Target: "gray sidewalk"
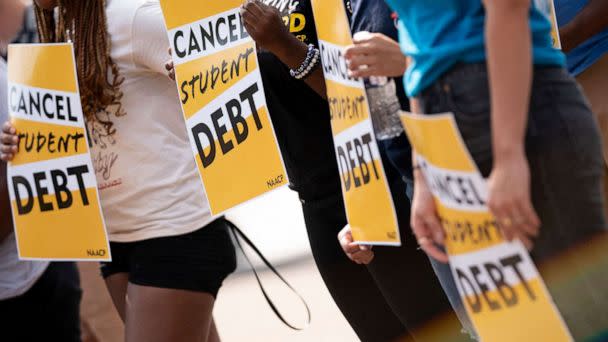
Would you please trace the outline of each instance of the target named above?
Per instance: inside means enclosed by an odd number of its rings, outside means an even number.
[[[336,342],[352,342],[359,341],[354,333],[334,303],[324,285],[312,259],[306,259],[299,262],[291,263],[278,267],[280,271],[309,304],[312,314],[312,323],[305,331],[294,331],[285,326],[274,314],[266,302],[251,272],[240,272],[227,279],[219,294],[214,314],[223,342]],[[305,309],[296,297],[290,292],[268,271],[263,271],[262,277],[269,293],[278,308],[292,325],[301,326],[305,323]]]

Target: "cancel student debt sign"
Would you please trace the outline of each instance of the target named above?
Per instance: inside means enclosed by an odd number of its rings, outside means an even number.
[[[204,1],[165,0],[161,2],[172,50],[179,93],[193,151],[212,212],[218,214],[288,182],[283,164],[267,109],[257,58],[255,44],[246,31],[239,12],[243,0],[208,0]]]
[[[20,258],[62,260],[110,260],[108,241],[100,207],[96,179],[90,157],[78,87],[72,44],[44,45],[9,45],[8,82],[9,114],[20,138],[17,156],[8,166],[8,182]]]
[[[352,39],[342,0],[312,0],[318,35],[324,75],[326,80],[327,94],[331,112],[331,121],[335,147],[342,181],[342,186],[347,215],[355,241],[372,244],[400,245],[400,237],[394,207],[373,130],[367,98],[362,80],[350,78],[347,74],[346,63],[342,53],[345,47],[352,44]]]
[[[417,160],[433,194],[439,215],[446,234],[446,245],[454,278],[466,308],[482,341],[501,342],[572,341],[571,337],[547,290],[544,283],[522,242],[506,242],[495,224],[495,220],[489,212],[486,204],[487,194],[486,182],[475,165],[458,132],[452,114],[426,116],[403,115],[402,120],[409,138],[417,154]]]

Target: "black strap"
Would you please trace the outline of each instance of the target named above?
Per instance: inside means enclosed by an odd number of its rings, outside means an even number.
[[[294,330],[300,331],[306,329],[309,325],[311,321],[311,313],[308,305],[304,299],[284,278],[264,256],[254,244],[235,224],[228,220],[226,220],[229,227],[239,248],[240,248],[246,260],[250,266],[253,272],[264,297],[272,310],[275,314],[285,325]],[[245,252],[241,244],[240,239],[242,239],[245,243],[251,247],[264,263],[302,302],[305,308],[307,316],[306,324],[303,328],[297,327],[291,324],[285,319],[269,296],[261,281],[260,277],[250,259]]]

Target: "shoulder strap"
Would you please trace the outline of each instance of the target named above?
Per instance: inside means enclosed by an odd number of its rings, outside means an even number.
[[[272,310],[275,314],[285,325],[294,330],[300,331],[306,329],[309,325],[311,321],[311,313],[308,305],[304,299],[287,281],[264,256],[251,240],[233,223],[227,219],[226,221],[229,227],[239,248],[242,252],[244,256],[251,268],[264,297]],[[304,327],[297,327],[291,324],[285,319],[269,296],[261,281],[260,277],[258,273],[244,249],[241,243],[241,238],[255,252],[269,269],[294,293],[304,305],[307,317],[306,323]]]

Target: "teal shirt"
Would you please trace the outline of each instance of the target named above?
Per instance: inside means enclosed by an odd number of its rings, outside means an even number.
[[[413,58],[414,62],[407,70],[404,81],[408,95],[415,96],[432,84],[443,74],[457,63],[476,63],[483,62],[486,58],[484,36],[485,9],[480,0],[387,0],[400,17],[400,42],[404,53]],[[533,5],[530,11],[530,24],[533,41],[533,59],[535,65],[546,65],[565,66],[565,58],[561,52],[553,48],[550,35],[551,29],[550,21]]]

